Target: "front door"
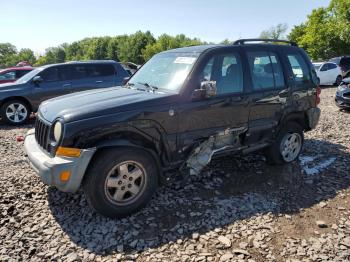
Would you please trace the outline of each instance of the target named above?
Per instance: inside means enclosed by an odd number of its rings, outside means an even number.
[[[228,128],[232,128],[247,127],[249,110],[247,98],[244,89],[244,82],[242,60],[240,53],[237,51],[227,52],[210,55],[202,66],[203,68],[198,75],[192,77],[197,78],[196,87],[199,87],[202,81],[215,81],[217,88],[217,94],[216,96],[198,101],[191,101],[189,98],[188,101],[181,104],[178,109],[179,117],[179,125],[178,148],[185,148],[197,142],[202,141],[215,134]]]
[[[36,84],[33,83],[34,87],[33,88],[32,99],[37,105],[44,101],[48,99],[67,94],[71,92],[72,85],[72,81],[69,75],[70,70],[63,65],[61,66],[56,66],[50,67],[44,70],[38,74],[43,80],[43,82]]]

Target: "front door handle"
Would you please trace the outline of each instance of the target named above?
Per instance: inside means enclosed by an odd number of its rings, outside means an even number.
[[[104,82],[101,80],[96,81],[94,82],[98,84]]]
[[[242,96],[235,96],[237,97],[232,97],[231,100],[233,102],[240,102],[244,99],[243,98]]]
[[[71,84],[69,83],[68,84],[64,84],[61,86],[65,88],[66,87],[71,87]]]

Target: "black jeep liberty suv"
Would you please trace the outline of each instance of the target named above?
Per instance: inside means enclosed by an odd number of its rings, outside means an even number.
[[[32,166],[46,184],[52,185],[65,192],[76,192],[81,185],[89,203],[95,211],[110,217],[124,217],[147,205],[162,178],[172,170],[180,170],[185,176],[198,175],[214,156],[237,153],[244,154],[262,150],[270,163],[281,164],[291,162],[297,159],[302,149],[304,132],[315,128],[321,115],[318,106],[320,90],[317,86],[317,76],[310,61],[305,52],[292,42],[263,39],[237,40],[233,45],[204,45],[171,50],[157,54],[129,79],[126,86],[86,91],[59,97],[43,102],[39,108],[35,128],[26,135],[25,148]],[[284,44],[271,44],[277,41]]]

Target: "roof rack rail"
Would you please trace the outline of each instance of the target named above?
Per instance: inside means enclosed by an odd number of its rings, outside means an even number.
[[[255,38],[251,39],[241,39],[237,40],[232,44],[235,45],[243,45],[247,42],[272,42],[283,43],[287,43],[291,45],[292,46],[298,46],[296,42],[284,40],[274,39],[266,39],[258,38]]]

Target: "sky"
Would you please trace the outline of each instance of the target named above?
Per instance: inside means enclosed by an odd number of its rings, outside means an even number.
[[[99,36],[113,36],[123,34],[130,34],[140,30],[145,31],[149,30],[156,37],[164,33],[174,35],[182,33],[192,38],[197,37],[204,41],[213,42],[220,42],[225,39],[234,40],[240,38],[258,37],[262,31],[281,23],[287,23],[290,30],[293,26],[301,23],[307,19],[307,15],[315,8],[328,6],[330,0],[215,0],[126,0],[122,1],[118,0],[61,0],[57,1],[43,0],[0,0],[0,42],[10,42],[19,49],[24,48],[31,48],[37,54],[43,53],[46,48],[64,43],[68,43],[88,37]]]

